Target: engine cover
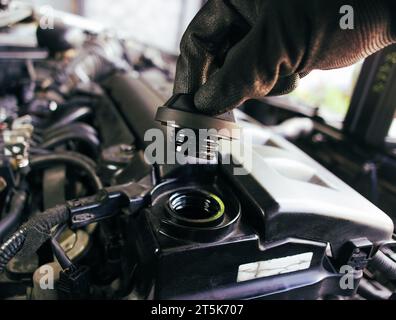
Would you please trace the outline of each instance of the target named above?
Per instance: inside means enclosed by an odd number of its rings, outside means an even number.
[[[393,224],[389,217],[299,150],[281,138],[268,133],[267,145],[254,147],[252,164],[247,175],[234,175],[234,169],[243,165],[245,158],[232,154],[235,164],[202,165],[184,166],[170,171],[153,191],[151,206],[132,219],[128,228],[131,239],[137,270],[135,275],[138,282],[136,294],[145,298],[166,299],[206,299],[305,298],[314,299],[330,295],[352,295],[355,291],[339,287],[342,274],[338,268],[348,264],[356,270],[363,269],[370,257],[373,246],[391,240]],[[359,283],[362,273],[355,275],[355,281]],[[228,151],[223,150],[224,158]]]

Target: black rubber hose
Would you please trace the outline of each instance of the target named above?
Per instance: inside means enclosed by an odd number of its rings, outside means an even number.
[[[78,97],[73,97],[64,102],[60,104],[59,105],[59,109],[66,109],[79,106],[88,106],[88,107],[93,105],[95,101],[96,100],[91,97],[90,97],[76,96]]]
[[[0,220],[0,243],[2,243],[7,235],[17,227],[21,221],[23,211],[27,198],[27,192],[24,190],[17,190],[13,195],[11,200],[9,212],[5,216],[4,218]]]
[[[52,130],[45,130],[43,133],[43,140],[47,140],[56,136],[64,133],[78,130],[78,131],[87,133],[88,134],[98,135],[96,130],[91,126],[85,123],[80,122],[76,122],[64,127],[59,128]]]
[[[67,114],[63,115],[60,119],[51,125],[50,126],[47,130],[52,130],[66,126],[72,123],[85,118],[91,115],[92,113],[92,109],[88,107],[79,107],[79,108],[67,112]]]
[[[30,147],[29,149],[29,153],[32,155],[46,155],[52,153],[52,151],[36,147]]]
[[[33,132],[31,142],[31,144],[38,144],[42,143],[42,139],[43,140],[41,136],[40,136],[38,132]]]
[[[382,287],[377,287],[374,282],[373,285],[371,282],[364,278],[360,280],[360,281],[357,293],[364,298],[370,300],[387,300],[392,296],[392,292],[386,288],[381,286]]]
[[[58,225],[58,226],[54,234],[51,239],[51,243],[52,249],[60,265],[64,270],[69,269],[73,269],[76,267],[75,266],[71,260],[61,246],[57,240],[60,235],[65,229],[68,226],[65,224],[61,225]]]
[[[100,179],[96,173],[94,164],[92,160],[80,154],[72,152],[65,152],[61,153],[52,153],[50,154],[33,156],[30,161],[30,168],[33,170],[44,168],[49,165],[58,164],[65,164],[73,166],[82,170],[87,173],[94,187],[97,191],[103,188],[103,185]]]
[[[4,270],[9,261],[23,248],[26,253],[30,254],[37,251],[40,246],[51,237],[51,229],[57,225],[65,222],[69,219],[70,213],[66,205],[60,205],[47,210],[31,219],[21,226],[19,230],[14,233],[0,248],[0,273]]]
[[[396,262],[391,259],[387,256],[381,251],[378,251],[371,260],[370,265],[374,270],[378,270],[379,271],[388,279],[393,281],[396,280]]]
[[[91,155],[97,155],[100,142],[96,135],[88,134],[83,132],[75,131],[71,132],[71,131],[56,136],[49,139],[40,144],[40,148],[47,149],[52,149],[57,147],[65,143],[70,141],[74,141],[82,143],[88,147],[89,153]]]

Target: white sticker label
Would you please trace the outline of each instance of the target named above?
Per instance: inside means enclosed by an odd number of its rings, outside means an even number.
[[[240,265],[238,271],[237,282],[241,282],[275,275],[289,273],[297,271],[302,270],[308,269],[310,267],[313,255],[314,254],[311,252],[285,257],[265,261],[261,261]]]

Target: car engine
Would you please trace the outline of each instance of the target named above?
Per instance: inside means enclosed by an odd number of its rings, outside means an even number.
[[[396,277],[396,263],[392,257],[394,224],[389,216],[273,129],[261,124],[240,110],[235,111],[236,122],[251,142],[251,152],[242,154],[231,148],[222,148],[217,160],[183,164],[155,163],[148,161],[146,151],[151,142],[146,134],[151,129],[166,133],[168,128],[155,120],[156,111],[171,95],[175,57],[119,38],[111,33],[78,32],[71,26],[60,24],[54,29],[41,29],[34,20],[25,25],[34,28],[35,46],[0,44],[0,242],[0,299],[129,299],[389,299],[393,294]],[[53,279],[53,290],[47,290],[49,274]],[[8,27],[1,33],[12,34],[18,28]],[[239,145],[246,141],[242,139],[231,143]],[[234,174],[241,169],[245,174]]]

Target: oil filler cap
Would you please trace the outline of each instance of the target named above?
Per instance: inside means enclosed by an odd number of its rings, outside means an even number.
[[[157,111],[156,118],[161,124],[172,127],[176,129],[176,150],[184,141],[183,129],[190,129],[196,132],[196,137],[202,137],[202,130],[207,130],[208,134],[203,139],[199,140],[197,150],[197,158],[210,159],[214,159],[217,148],[217,140],[221,139],[228,140],[233,140],[240,139],[240,128],[235,122],[235,118],[233,112],[231,111],[218,116],[211,116],[200,113],[194,104],[194,96],[190,94],[178,94],[171,97],[165,106],[159,107]]]
[[[204,129],[214,129],[221,132],[218,138],[230,140],[240,138],[239,133],[239,127],[235,122],[235,118],[232,111],[214,117],[200,113],[194,104],[194,96],[190,94],[178,94],[171,97],[171,99],[163,106],[158,108],[156,116],[156,120],[160,122],[164,125],[170,125],[176,128],[182,129],[183,128],[187,128],[195,130]]]

